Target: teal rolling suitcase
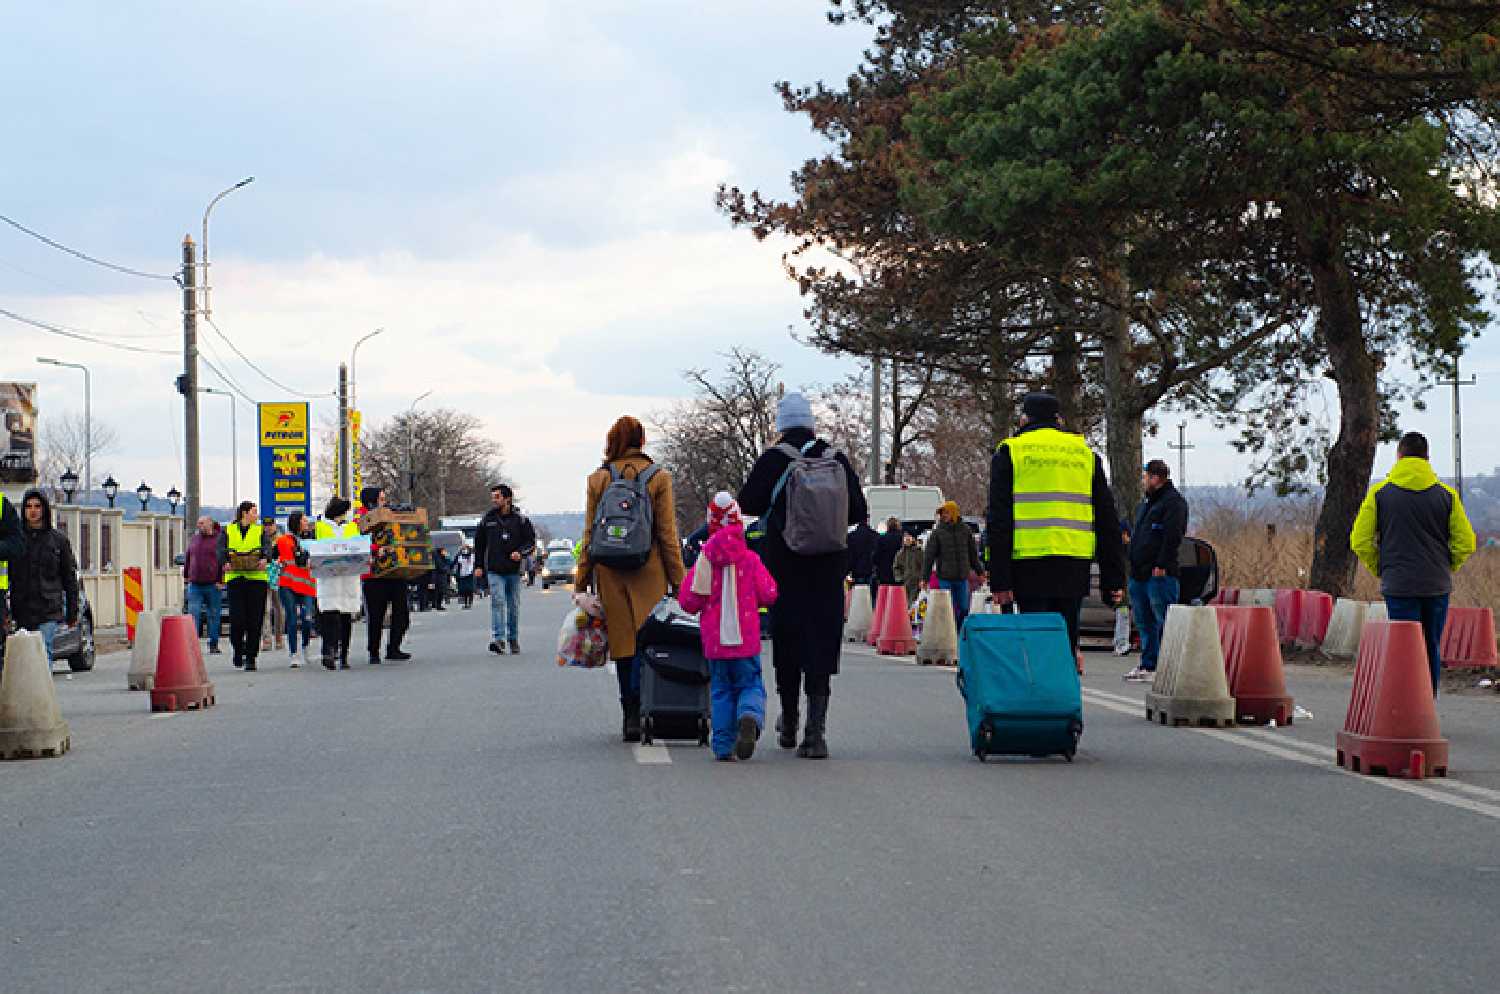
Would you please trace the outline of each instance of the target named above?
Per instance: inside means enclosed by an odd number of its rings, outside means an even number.
[[[1059,754],[1072,761],[1083,729],[1081,687],[1063,618],[1055,614],[984,614],[968,616],[961,636],[957,682],[966,703],[971,749],[982,762],[989,755],[1049,756]]]

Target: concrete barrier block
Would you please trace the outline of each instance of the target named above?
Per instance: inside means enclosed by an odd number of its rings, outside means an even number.
[[[865,641],[869,634],[873,616],[873,607],[868,584],[856,584],[851,593],[847,620],[844,631],[845,640],[851,642]]]
[[[0,674],[0,758],[4,760],[63,756],[71,746],[69,725],[63,720],[57,699],[44,642],[38,633],[21,632],[7,639],[4,670]]]
[[[127,676],[127,688],[134,691],[150,691],[154,684],[161,628],[162,612],[154,609],[143,612],[138,616],[135,640],[131,647],[130,665]]]
[[[1332,614],[1321,647],[1322,653],[1333,658],[1351,658],[1357,653],[1361,634],[1365,622],[1368,605],[1364,602],[1340,597],[1334,604]]]
[[[929,590],[926,616],[917,650],[917,660],[919,664],[956,665],[958,656],[958,641],[953,602],[950,590]]]
[[[1229,692],[1216,610],[1213,606],[1199,607],[1172,605],[1168,612],[1156,676],[1146,698],[1146,718],[1164,725],[1187,725],[1231,728],[1235,723],[1235,702]]]

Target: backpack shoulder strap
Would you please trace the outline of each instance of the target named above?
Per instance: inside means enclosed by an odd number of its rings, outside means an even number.
[[[636,475],[635,480],[642,487],[646,486],[649,482],[658,472],[660,467],[653,463]]]
[[[775,446],[775,450],[787,455],[789,459],[794,462],[803,457],[805,450],[800,450],[789,443],[782,442]]]
[[[809,453],[812,447],[818,443],[819,439],[813,438],[803,445],[799,453],[801,456],[810,458]]]

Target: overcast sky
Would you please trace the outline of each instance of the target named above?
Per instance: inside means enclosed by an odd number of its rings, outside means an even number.
[[[173,4],[57,1],[4,6],[0,85],[10,96],[0,178],[0,212],[87,253],[145,271],[170,273],[211,196],[248,174],[257,180],[216,207],[211,230],[215,321],[268,374],[298,391],[330,391],[355,339],[379,325],[388,330],[360,351],[357,394],[368,421],[384,420],[417,398],[481,415],[532,511],[577,510],[608,425],[622,412],[646,417],[686,390],[679,373],[736,344],[758,348],[784,364],[789,385],[832,381],[855,367],[796,344],[802,304],[780,269],[780,248],[729,228],[712,205],[720,181],[784,194],[790,169],[821,148],[804,121],[783,113],[772,82],[842,81],[870,36],[866,27],[828,27],[822,0],[758,0],[753,4],[664,0],[574,0],[570,4],[501,2]],[[181,406],[172,384],[180,358],[136,355],[45,335],[0,318],[0,378],[38,381],[43,417],[82,409],[78,373],[34,364],[39,354],[92,366],[95,416],[122,434],[120,449],[94,466],[127,484],[181,485]],[[80,262],[0,225],[0,307],[146,348],[180,349],[180,296],[171,284],[118,275]],[[1486,470],[1500,463],[1500,351],[1487,339],[1469,361],[1482,385],[1467,392],[1467,466]],[[231,502],[228,403],[209,396],[202,407],[205,503]],[[248,367],[207,327],[203,354],[255,400],[295,399]],[[1224,440],[1202,435],[1188,468],[1194,482],[1236,480],[1241,466]],[[1433,434],[1440,471],[1449,471],[1447,395],[1410,423]],[[253,496],[255,475],[251,410],[240,408],[240,491]],[[329,399],[314,402],[314,418],[332,418]]]

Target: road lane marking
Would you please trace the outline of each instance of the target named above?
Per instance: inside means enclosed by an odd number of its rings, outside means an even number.
[[[166,711],[168,712],[157,712],[153,713],[148,717],[152,720],[158,720],[172,718],[176,716],[178,712]]]
[[[1319,747],[1317,756],[1306,750],[1311,744],[1297,742],[1298,748],[1286,748],[1291,740],[1271,741],[1245,734],[1243,730],[1228,730],[1186,727],[1181,729],[1330,772],[1352,777],[1362,782],[1399,791],[1500,820],[1500,803],[1486,803],[1440,789],[1448,787],[1487,798],[1497,793],[1468,784],[1460,785],[1441,779],[1417,782],[1355,773],[1337,766],[1328,747]],[[1144,704],[1086,687],[1082,692],[1086,700],[1095,706],[1144,719]]]
[[[663,745],[650,745],[636,744],[633,749],[636,762],[641,765],[670,765],[672,761],[668,748]]]

